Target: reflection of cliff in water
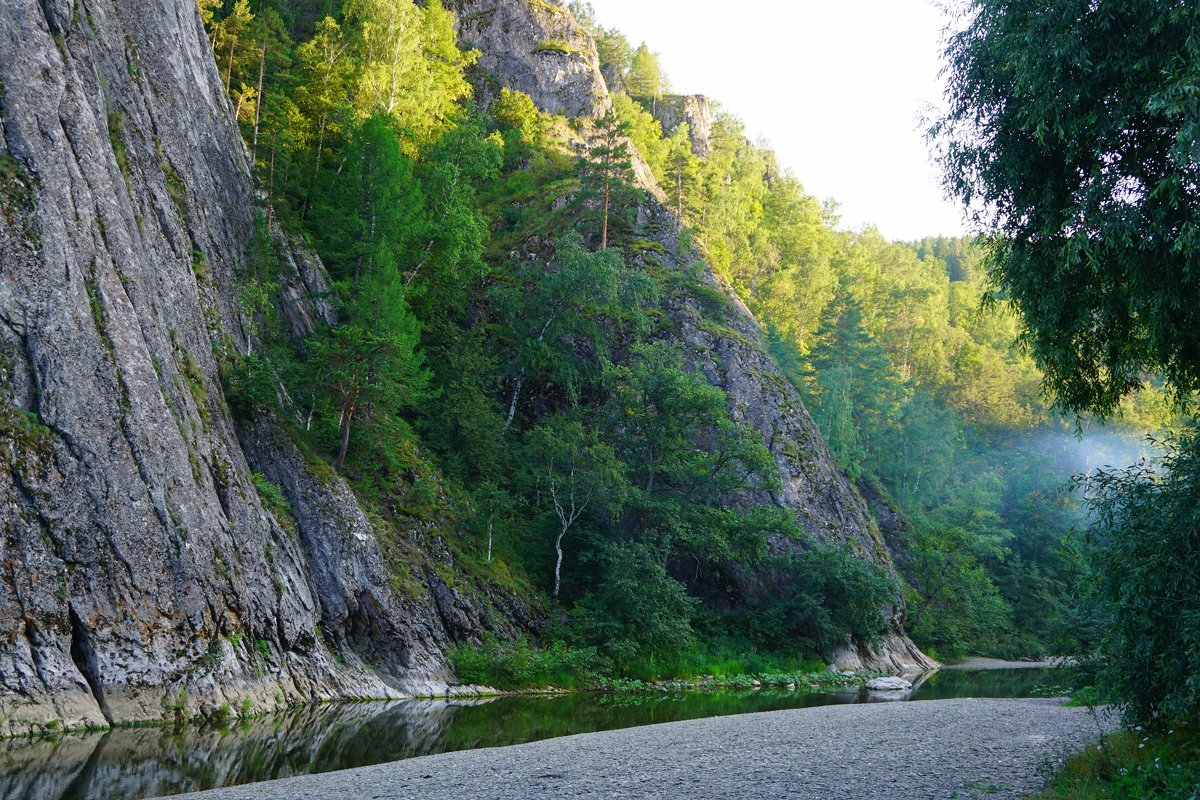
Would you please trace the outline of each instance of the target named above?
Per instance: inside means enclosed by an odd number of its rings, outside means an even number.
[[[0,741],[0,800],[106,800],[110,798],[143,798],[360,766],[459,748],[449,747],[445,731],[461,708],[487,701],[473,700],[415,701],[309,707],[289,713],[233,723],[229,727],[127,728],[92,734],[65,735],[57,743],[27,739]]]
[[[63,736],[58,742],[32,739],[0,741],[0,800],[128,800],[369,765],[442,752],[518,744],[553,737],[714,716],[885,700],[881,695],[861,689],[816,692],[765,688],[693,692],[653,691],[627,694],[581,693],[558,695],[521,695],[489,699],[419,700],[390,703],[313,706],[225,727],[129,728],[102,733]],[[915,684],[911,691],[891,693],[895,700],[920,700],[958,697],[1027,697],[1047,693],[1047,688],[1071,685],[1070,670],[1023,669],[986,671],[943,671],[908,678]]]

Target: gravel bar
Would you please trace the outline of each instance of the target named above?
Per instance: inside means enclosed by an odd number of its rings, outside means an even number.
[[[454,800],[465,798],[737,798],[800,798],[806,800],[922,800],[926,798],[1021,798],[1042,785],[1048,763],[1098,737],[1103,731],[1086,709],[1068,708],[1059,700],[955,699],[951,700],[843,705],[702,719],[551,739],[518,746],[448,753],[363,768],[183,795],[190,800]]]

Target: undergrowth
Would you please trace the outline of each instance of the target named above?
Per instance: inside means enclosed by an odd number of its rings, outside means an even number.
[[[1075,754],[1057,760],[1053,766],[1056,770],[1046,789],[1035,796],[1033,800],[1198,800],[1200,796],[1200,734],[1195,721],[1177,723],[1156,734],[1137,728],[1113,734]]]

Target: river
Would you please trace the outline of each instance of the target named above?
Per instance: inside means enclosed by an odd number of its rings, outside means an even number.
[[[556,696],[510,696],[484,699],[424,700],[315,706],[223,725],[122,728],[104,732],[0,741],[0,799],[5,800],[132,800],[363,766],[450,751],[511,745],[553,737],[706,717],[852,703],[976,697],[1005,698],[1064,693],[1069,673],[1056,669],[944,670],[923,677],[912,692],[884,695],[857,689],[834,692],[788,691],[784,690],[659,692],[631,694],[580,693]]]

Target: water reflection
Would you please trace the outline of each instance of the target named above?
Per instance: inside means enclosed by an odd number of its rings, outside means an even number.
[[[0,741],[0,800],[131,800],[361,766],[449,751],[515,744],[558,736],[712,716],[894,699],[917,700],[962,697],[1022,697],[1042,693],[1042,687],[1064,685],[1070,680],[1063,670],[1028,670],[937,672],[914,680],[914,689],[889,698],[864,690],[818,693],[775,690],[497,698],[493,700],[429,700],[313,707],[236,724],[230,727],[137,728],[61,737],[57,742],[25,739]]]

